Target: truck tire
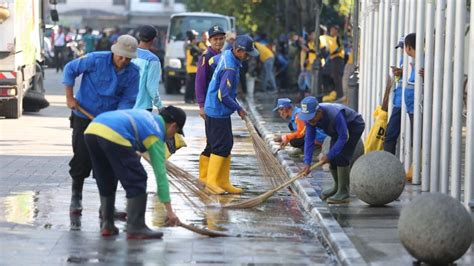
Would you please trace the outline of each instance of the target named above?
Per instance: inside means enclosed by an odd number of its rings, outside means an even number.
[[[179,94],[179,92],[181,87],[181,83],[179,79],[167,77],[165,80],[165,90],[166,94]]]
[[[26,92],[23,98],[23,105],[24,111],[29,112],[39,112],[40,110],[49,106],[49,102],[45,99],[44,78],[42,68],[38,63],[36,66],[36,75],[33,77],[31,86]]]
[[[16,119],[20,117],[21,117],[21,104],[18,103],[22,101],[18,101],[18,99],[11,99],[6,101],[1,104],[1,108],[0,112],[2,116],[9,119],[11,118]]]
[[[10,99],[1,103],[0,106],[0,116],[4,116],[6,118],[11,118],[16,119],[21,117],[23,110],[22,100],[23,96],[23,83],[20,83],[17,89],[17,98]]]
[[[49,106],[49,103],[46,99],[44,94],[35,90],[30,89],[26,92],[24,97],[23,99],[24,111],[27,112],[39,112],[40,110]]]

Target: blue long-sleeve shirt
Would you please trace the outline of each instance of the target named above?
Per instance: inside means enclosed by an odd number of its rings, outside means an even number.
[[[331,148],[326,156],[327,156],[328,160],[331,160],[341,152],[349,137],[347,123],[344,116],[344,113],[340,112],[333,121],[336,133],[337,133],[337,139],[335,143]],[[322,119],[315,127],[306,122],[305,148],[305,150],[308,150],[308,153],[305,152],[305,156],[304,160],[305,164],[311,164],[314,147],[314,141],[316,138],[316,131],[318,127],[323,128],[330,125],[328,124],[330,123],[329,119]]]
[[[159,109],[163,107],[159,93],[159,85],[161,74],[161,65],[158,57],[150,51],[145,49],[137,48],[137,55],[139,56],[131,61],[138,66],[140,70],[140,80],[138,96],[135,104],[134,109],[149,109],[153,108],[153,105]]]
[[[205,111],[206,115],[216,118],[230,117],[231,114],[243,108],[237,103],[236,98],[240,72],[241,63],[239,59],[233,54],[232,50],[227,50],[220,54],[221,58],[218,63],[208,88],[205,103]]]
[[[227,70],[223,73],[219,87],[220,96],[221,102],[225,105],[230,109],[236,111],[240,109],[241,109],[241,107],[237,102],[231,93],[232,89],[232,80],[236,79],[236,75],[239,74],[234,70]]]
[[[315,137],[317,137],[316,128],[323,129],[326,134],[331,137],[333,145],[331,147],[329,151],[326,155],[330,161],[340,154],[349,139],[349,128],[353,129],[354,127],[358,127],[359,125],[364,126],[364,123],[359,113],[341,104],[320,103],[319,108],[322,112],[322,117],[314,127],[306,121],[305,150],[305,154],[304,161],[307,165],[311,164],[313,154]]]
[[[134,106],[137,96],[139,84],[139,68],[133,63],[128,64],[124,69],[117,71],[113,63],[112,52],[93,52],[72,61],[65,66],[63,80],[64,85],[73,87],[75,83],[75,79],[82,74],[82,79],[80,88],[76,93],[75,98],[83,108],[93,115],[96,116],[104,112],[119,109],[130,109]],[[85,118],[88,118],[78,111],[74,110],[75,115]]]

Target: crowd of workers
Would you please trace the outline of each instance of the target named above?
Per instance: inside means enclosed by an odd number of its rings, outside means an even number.
[[[147,228],[144,218],[147,198],[146,189],[147,175],[137,154],[147,152],[156,178],[158,199],[166,205],[168,225],[177,225],[181,224],[172,208],[166,172],[165,161],[176,149],[175,140],[182,136],[187,114],[179,107],[163,105],[158,92],[161,69],[160,59],[150,51],[158,31],[152,26],[141,26],[138,32],[139,43],[134,36],[126,35],[118,36],[109,51],[91,52],[65,65],[63,82],[65,86],[67,105],[72,109],[71,118],[73,157],[70,162],[70,174],[72,178],[71,215],[80,215],[82,210],[82,192],[84,181],[93,170],[100,196],[101,234],[105,236],[119,234],[114,224],[114,219],[127,217],[127,236],[131,239],[161,238],[162,234]],[[207,142],[199,160],[199,180],[210,194],[242,194],[242,189],[231,184],[230,172],[233,143],[231,116],[235,112],[244,120],[247,114],[236,98],[245,81],[245,71],[252,59],[259,59],[261,66],[260,91],[277,91],[278,87],[274,72],[275,54],[262,40],[256,41],[249,35],[235,35],[226,33],[220,26],[214,25],[207,31],[198,43],[196,32],[188,31],[188,41],[185,46],[188,75],[186,82],[185,100],[190,103],[197,101],[204,124]],[[309,174],[315,145],[321,145],[326,136],[331,136],[331,145],[327,154],[320,154],[319,162],[329,163],[335,186],[321,193],[321,198],[335,204],[347,203],[349,199],[349,165],[357,144],[365,128],[365,124],[360,114],[341,103],[327,103],[343,97],[341,80],[336,80],[345,64],[345,53],[338,36],[338,27],[332,26],[328,37],[320,39],[322,53],[317,55],[314,50],[314,33],[309,34],[305,44],[296,44],[301,39],[293,36],[288,44],[300,47],[300,57],[293,57],[301,66],[299,75],[300,107],[295,106],[289,98],[279,98],[275,109],[283,119],[289,120],[289,128],[292,133],[275,137],[274,141],[281,142],[282,149],[289,144],[304,152],[305,173]],[[316,59],[320,55],[325,67],[332,69],[327,73],[321,72],[320,79],[326,95],[310,96],[308,87],[310,66]],[[393,152],[399,132],[400,93],[396,87],[394,101],[394,109],[389,123],[388,136],[394,136],[386,141],[386,150]],[[115,210],[115,196],[118,180],[125,189],[127,200],[127,213]],[[415,57],[415,34],[408,34],[397,47],[404,47],[408,56]],[[408,114],[413,112],[410,88],[406,88],[405,94]],[[82,74],[82,81],[79,89],[74,96],[75,79]],[[402,69],[393,67],[395,77],[401,77]],[[413,71],[408,83],[413,85],[414,77]],[[155,106],[159,113],[152,112]]]
[[[243,93],[247,93],[247,76],[256,77],[256,92],[266,92],[275,93],[279,91],[298,92],[299,100],[309,95],[313,84],[313,67],[318,61],[320,69],[317,84],[319,93],[318,99],[324,102],[345,102],[346,98],[344,95],[343,84],[344,69],[346,64],[352,64],[351,47],[340,34],[338,25],[332,25],[327,32],[325,27],[321,26],[321,34],[319,38],[319,52],[315,47],[315,32],[303,33],[300,37],[297,33],[282,34],[277,41],[270,41],[265,34],[256,34],[255,39],[255,46],[259,53],[258,57],[250,59],[242,64],[239,89]],[[197,69],[198,58],[210,44],[208,35],[205,31],[199,37],[199,33],[191,29],[187,33],[187,41],[185,46],[186,62],[186,84],[185,103],[195,103],[193,83]],[[231,49],[236,37],[236,33],[228,32],[224,35],[225,41],[223,50]],[[320,58],[317,60],[317,52]]]

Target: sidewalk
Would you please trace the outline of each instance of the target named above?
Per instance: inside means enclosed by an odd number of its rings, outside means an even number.
[[[401,209],[415,197],[420,194],[420,186],[415,186],[407,183],[404,191],[399,200],[391,203],[384,207],[370,207],[351,194],[351,203],[347,205],[328,205],[319,198],[322,189],[332,185],[332,179],[329,172],[325,172],[320,169],[313,171],[309,177],[296,181],[293,186],[303,206],[320,225],[322,233],[342,263],[346,265],[358,265],[363,264],[382,265],[411,265],[415,259],[404,249],[399,239],[397,225]],[[276,150],[277,146],[273,141],[273,133],[288,132],[287,122],[283,121],[276,112],[272,111],[278,95],[260,94],[255,94],[255,96],[247,98],[248,110],[254,124],[271,149]],[[302,169],[303,159],[289,157],[286,151],[280,151],[277,157],[290,176],[294,176]],[[457,265],[474,265],[474,249],[472,245],[469,250],[460,260],[456,261]],[[280,95],[281,98],[289,95]]]

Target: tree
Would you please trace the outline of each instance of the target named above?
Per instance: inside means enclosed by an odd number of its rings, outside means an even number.
[[[265,33],[273,37],[277,37],[282,33],[293,31],[300,34],[304,30],[309,32],[314,30],[315,12],[315,0],[243,0],[239,1],[227,0],[187,0],[186,2],[188,11],[202,11],[213,12],[235,17],[237,26],[240,32],[248,32]],[[350,12],[353,0],[324,0],[321,16],[321,24],[326,25],[336,24],[343,26],[346,17]]]

